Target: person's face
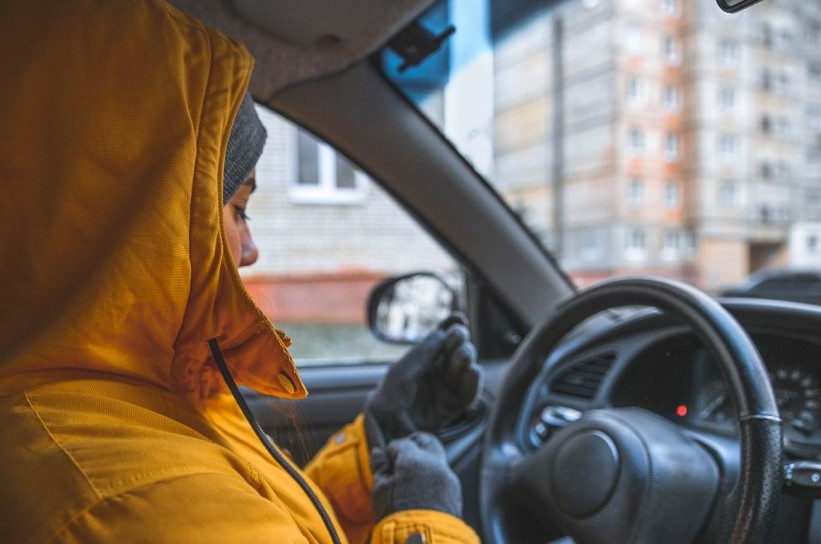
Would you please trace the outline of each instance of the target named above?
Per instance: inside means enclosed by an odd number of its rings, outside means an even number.
[[[237,191],[224,207],[224,222],[229,248],[235,264],[239,267],[247,266],[256,262],[258,258],[258,250],[253,240],[248,222],[249,218],[246,211],[251,195],[256,188],[254,171],[249,178]]]

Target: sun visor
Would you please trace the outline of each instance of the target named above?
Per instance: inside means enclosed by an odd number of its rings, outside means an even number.
[[[278,91],[299,82],[342,71],[375,51],[397,32],[412,21],[432,4],[434,0],[349,0],[342,2],[337,0],[197,0],[169,0],[172,4],[232,38],[243,43],[257,60],[251,83],[252,94],[259,100],[270,101]]]

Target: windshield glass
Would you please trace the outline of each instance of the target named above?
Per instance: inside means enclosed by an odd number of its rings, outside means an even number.
[[[821,2],[766,0],[737,15],[724,14],[712,0],[571,0],[563,2],[516,0],[440,0],[420,20],[435,35],[452,25],[457,29],[438,52],[419,65],[399,72],[404,60],[388,47],[381,56],[385,72],[447,136],[555,256],[579,287],[613,275],[648,273],[683,279],[715,294],[735,286],[734,295],[745,296],[757,282],[742,283],[751,273],[783,274],[786,282],[795,271],[821,268]],[[821,283],[801,286],[798,293],[820,292]]]

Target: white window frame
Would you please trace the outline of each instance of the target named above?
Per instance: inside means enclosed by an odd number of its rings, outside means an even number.
[[[729,38],[720,38],[718,42],[718,48],[717,55],[719,63],[724,66],[732,67],[736,66],[739,60],[739,41]]]
[[[821,132],[821,104],[815,103],[811,104],[808,104],[806,108],[806,117],[807,125],[811,130]]]
[[[663,88],[662,97],[662,101],[664,108],[668,111],[679,111],[681,100],[679,87],[674,85],[668,85]]]
[[[630,127],[628,130],[628,147],[631,155],[640,155],[644,153],[646,149],[646,137],[644,129],[640,127]]]
[[[680,4],[679,0],[661,0],[661,10],[663,14],[672,16],[680,14]]]
[[[674,181],[669,181],[665,184],[664,193],[664,201],[666,209],[678,209],[680,202],[680,187],[678,183]]]
[[[726,160],[739,158],[741,145],[739,136],[734,134],[723,134],[719,136],[718,150],[721,157]]]
[[[738,207],[739,203],[739,194],[738,183],[733,180],[726,180],[719,182],[717,188],[716,197],[716,201],[719,206],[726,209],[734,209]]]
[[[697,233],[693,230],[684,230],[683,241],[681,251],[683,253],[692,255],[696,252],[698,244]]]
[[[737,91],[735,87],[729,86],[720,86],[718,93],[718,102],[721,109],[726,112],[735,111],[737,104]]]
[[[775,132],[776,136],[784,138],[789,136],[792,131],[790,120],[786,116],[781,116],[776,119],[775,126]]]
[[[676,260],[679,256],[682,236],[679,230],[677,229],[668,228],[663,231],[661,255],[664,260]]]
[[[627,77],[626,92],[627,103],[633,106],[644,105],[646,98],[646,96],[644,80],[640,76],[632,75]]]
[[[667,160],[672,161],[679,159],[681,144],[679,135],[674,133],[667,133],[665,137],[665,156]]]
[[[626,259],[631,260],[643,260],[647,254],[647,235],[646,230],[642,227],[635,226],[631,227],[628,227],[625,233],[625,247],[624,254]]]
[[[594,261],[600,259],[602,255],[602,241],[599,231],[595,229],[583,231],[582,238],[581,258],[587,261]]]
[[[296,204],[343,205],[360,205],[367,197],[367,176],[354,167],[354,188],[341,188],[336,185],[336,162],[338,158],[338,152],[328,144],[317,139],[313,138],[317,146],[318,173],[319,185],[299,184],[299,166],[298,131],[294,130],[294,158],[293,179],[288,190],[288,195],[291,201]]]
[[[642,206],[645,202],[646,188],[644,181],[639,178],[632,178],[628,184],[627,195],[627,203],[630,208],[637,208]]]
[[[773,87],[774,91],[780,94],[785,95],[789,94],[791,90],[792,85],[792,81],[790,75],[786,71],[782,70],[776,74],[773,80]]]
[[[821,88],[821,63],[814,62],[816,63],[810,63],[807,67],[807,81],[809,86],[816,89]]]
[[[681,61],[681,46],[680,41],[676,36],[665,34],[662,38],[662,52],[664,60],[669,64],[679,64]]]
[[[816,233],[812,233],[806,236],[806,251],[809,253],[819,253],[819,237]]]

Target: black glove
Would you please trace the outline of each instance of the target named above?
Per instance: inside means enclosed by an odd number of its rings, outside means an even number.
[[[447,462],[444,448],[437,438],[427,433],[418,432],[392,441],[384,448],[374,448],[371,452],[371,464],[374,477],[373,506],[377,521],[398,511],[419,509],[436,510],[460,517],[462,510],[462,497],[460,481],[450,467]]]
[[[482,373],[476,362],[476,350],[470,339],[470,333],[459,315],[447,319],[418,345],[403,356],[388,372],[382,382],[366,401],[365,410],[367,435],[371,447],[380,446],[392,440],[418,431],[435,432],[451,423],[476,400],[481,384]]]

